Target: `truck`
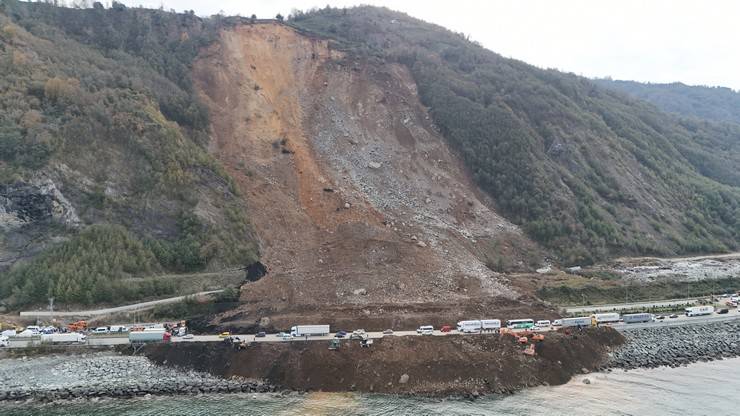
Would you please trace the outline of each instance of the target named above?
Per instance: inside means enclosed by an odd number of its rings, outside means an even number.
[[[144,330],[138,331],[133,331],[129,332],[129,341],[133,343],[150,342],[164,342],[169,340],[169,334],[162,328],[145,328]]]
[[[330,325],[298,325],[291,328],[291,336],[295,337],[312,336],[319,336],[328,335],[330,332]]]
[[[469,320],[457,322],[457,331],[461,333],[476,333],[482,331],[482,324],[480,320]]]
[[[481,327],[483,331],[497,331],[501,329],[501,321],[498,319],[483,319],[479,322],[481,322]]]
[[[707,315],[711,315],[714,311],[714,306],[705,305],[703,306],[699,306],[689,307],[685,308],[685,314],[687,317]]]
[[[68,333],[41,334],[41,342],[44,343],[58,344],[75,343],[82,343],[86,341],[86,336],[83,334],[75,332]]]
[[[625,324],[638,323],[647,322],[651,322],[653,319],[653,315],[650,313],[635,313],[633,314],[626,314],[622,316],[622,319]]]
[[[596,314],[592,314],[590,318],[593,318],[597,324],[610,323],[614,323],[619,322],[620,318],[621,318],[619,313],[598,313]]]
[[[589,316],[585,317],[563,318],[562,321],[562,327],[575,327],[579,326],[584,327],[588,327],[592,325],[592,318]]]

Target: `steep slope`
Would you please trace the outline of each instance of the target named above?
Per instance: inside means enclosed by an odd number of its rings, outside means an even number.
[[[668,84],[646,83],[631,81],[604,79],[594,79],[593,82],[604,87],[624,92],[632,96],[649,102],[664,111],[678,114],[687,117],[696,117],[712,121],[740,123],[740,93],[724,87],[692,86],[677,82]]]
[[[206,50],[194,66],[195,85],[210,110],[212,121],[211,151],[225,165],[247,199],[254,225],[262,244],[263,262],[270,267],[267,276],[243,287],[242,299],[254,307],[293,310],[312,305],[431,302],[479,297],[516,296],[485,263],[496,255],[517,257],[534,250],[516,227],[499,217],[475,191],[456,156],[450,152],[417,99],[415,84],[405,67],[395,64],[377,66],[351,60],[329,48],[327,40],[306,37],[281,24],[255,24],[224,31],[216,44]]]
[[[400,13],[372,7],[345,9],[323,9],[291,17],[291,25],[335,39],[337,47],[356,57],[402,63],[410,69],[422,100],[447,141],[461,153],[480,187],[487,192],[510,220],[521,225],[528,235],[558,253],[564,262],[580,264],[622,253],[674,254],[679,252],[724,250],[737,247],[740,234],[740,190],[735,173],[740,157],[737,152],[716,152],[737,143],[740,131],[734,126],[675,120],[645,103],[598,87],[583,77],[543,70],[492,53],[458,35]]]
[[[80,18],[99,10],[75,11],[44,5],[20,4],[17,10],[10,1],[1,4],[11,17],[0,14],[0,188],[0,300],[14,307],[56,298],[57,304],[119,302],[172,293],[177,290],[172,279],[161,281],[148,278],[165,273],[181,273],[248,265],[257,259],[257,246],[248,224],[245,207],[228,175],[198,142],[206,123],[195,102],[188,103],[189,93],[140,59],[112,47],[103,51],[116,57],[111,58],[95,47],[81,43],[42,19],[31,17],[25,12],[64,12]],[[190,17],[170,15],[187,28]],[[104,19],[86,19],[87,24],[104,24]],[[127,12],[110,11],[112,20]]]

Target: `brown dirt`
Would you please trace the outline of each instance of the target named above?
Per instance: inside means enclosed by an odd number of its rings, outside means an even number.
[[[203,52],[193,68],[195,87],[210,110],[212,122],[211,152],[226,166],[248,204],[250,219],[261,241],[262,261],[270,270],[262,280],[242,286],[242,318],[250,320],[342,305],[352,305],[359,312],[367,305],[411,305],[422,303],[456,304],[471,297],[516,300],[520,295],[507,285],[506,278],[484,266],[494,246],[521,268],[540,255],[519,229],[496,214],[491,203],[478,193],[456,155],[450,151],[417,98],[414,81],[404,66],[356,61],[330,49],[326,40],[304,37],[286,26],[274,23],[241,26],[222,33],[219,41]]]
[[[378,340],[369,348],[361,348],[357,341],[344,341],[338,351],[328,350],[326,341],[278,343],[262,343],[237,352],[231,345],[207,343],[184,343],[148,346],[144,353],[156,363],[205,371],[225,377],[240,376],[265,380],[280,387],[298,390],[327,391],[334,392],[356,390],[364,392],[439,395],[478,393],[508,393],[522,388],[545,384],[554,385],[566,383],[571,376],[585,369],[591,371],[603,365],[608,349],[623,342],[622,336],[611,328],[588,329],[571,336],[560,333],[549,333],[540,346],[536,357],[525,356],[515,337],[504,335],[429,337],[388,337]],[[408,383],[400,383],[403,374],[408,375]]]

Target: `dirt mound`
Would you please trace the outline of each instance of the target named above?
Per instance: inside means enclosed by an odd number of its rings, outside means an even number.
[[[611,328],[588,329],[573,335],[551,332],[537,348],[538,354],[535,358],[522,354],[523,347],[511,336],[484,335],[433,337],[386,337],[376,341],[371,348],[362,348],[357,341],[344,341],[338,351],[328,350],[327,343],[322,341],[308,342],[263,343],[238,351],[226,344],[188,343],[148,346],[144,353],[156,363],[195,369],[227,377],[235,375],[264,380],[276,385],[297,390],[347,391],[354,390],[366,392],[441,395],[477,393],[507,393],[526,387],[544,384],[564,384],[574,374],[600,367],[605,361],[608,349],[622,342],[622,336]]]
[[[243,287],[242,298],[252,311],[266,307],[276,310],[294,308],[298,305],[366,304],[452,301],[483,296],[514,299],[519,295],[508,287],[504,279],[485,265],[499,256],[516,259],[513,267],[526,268],[536,250],[517,228],[494,213],[490,202],[478,194],[457,157],[451,152],[419,102],[413,80],[405,68],[399,65],[359,62],[330,49],[327,40],[306,37],[281,24],[244,25],[222,33],[219,41],[203,53],[194,66],[195,87],[209,108],[212,120],[211,152],[223,162],[248,202],[250,217],[262,243],[262,262],[269,268],[266,277]]]

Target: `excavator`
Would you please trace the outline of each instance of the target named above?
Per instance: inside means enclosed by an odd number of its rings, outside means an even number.
[[[79,320],[81,321],[74,322],[67,325],[67,329],[68,328],[70,332],[78,332],[83,331],[87,329],[87,322],[83,320]]]

